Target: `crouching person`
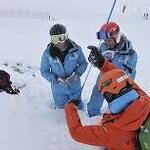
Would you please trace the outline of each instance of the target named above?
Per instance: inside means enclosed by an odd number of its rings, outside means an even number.
[[[5,71],[4,70],[0,70],[0,91],[5,91],[9,94],[16,94],[20,93],[19,89],[15,88],[13,89],[11,85],[12,83],[10,79],[10,75]]]
[[[99,90],[103,95],[109,104],[109,111],[103,115],[102,121],[97,125],[82,126],[76,107],[78,105],[77,101],[71,100],[65,107],[65,111],[68,127],[71,135],[73,139],[79,142],[91,145],[107,147],[110,150],[137,150],[137,143],[136,145],[137,139],[138,131],[144,122],[148,117],[150,113],[150,99],[146,93],[139,88],[131,78],[127,76],[123,70],[119,69],[114,65],[106,61],[102,55],[98,52],[96,47],[92,46],[87,47],[92,50],[88,58],[91,63],[99,69],[101,70],[102,76],[98,82],[98,86]]]

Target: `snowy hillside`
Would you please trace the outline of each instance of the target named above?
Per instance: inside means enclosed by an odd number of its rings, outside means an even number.
[[[4,2],[0,2],[0,9],[15,10],[20,9],[27,10],[25,9],[40,11],[48,11],[56,19],[55,21],[30,19],[25,19],[10,17],[0,17],[0,69],[4,69],[10,73],[13,84],[19,86],[25,85],[21,90],[20,95],[9,95],[4,92],[0,92],[0,116],[1,120],[0,127],[0,150],[71,150],[98,150],[98,148],[78,143],[72,140],[67,129],[63,110],[51,110],[50,107],[53,100],[51,93],[50,86],[41,76],[39,70],[39,66],[42,53],[49,42],[49,35],[48,33],[51,25],[57,22],[64,23],[67,27],[69,36],[75,41],[80,44],[87,59],[89,52],[86,47],[90,44],[99,45],[95,35],[96,31],[100,28],[100,25],[106,22],[108,14],[110,10],[111,4],[110,0],[103,2],[98,0],[88,1],[87,0],[79,1],[62,0],[60,5],[57,4],[61,1],[56,0],[44,1],[40,0],[36,1],[24,0],[15,0],[11,3],[7,0]],[[111,19],[119,23],[123,32],[125,33],[132,42],[133,46],[137,52],[139,57],[138,61],[136,81],[150,96],[149,64],[150,50],[149,51],[150,31],[150,20],[143,20],[143,11],[149,12],[150,4],[149,0],[143,2],[135,0],[127,1],[118,0],[118,1]],[[98,73],[98,69],[92,68],[83,92],[82,96],[85,103],[86,104],[89,98],[90,94]],[[80,112],[84,124],[94,124],[98,122],[100,117],[89,119],[85,112]],[[121,13],[122,6],[127,4],[127,9],[125,14]],[[87,73],[87,71],[82,78],[82,82],[83,82]]]

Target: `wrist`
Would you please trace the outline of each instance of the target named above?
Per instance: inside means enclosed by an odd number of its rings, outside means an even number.
[[[79,72],[77,70],[74,72],[74,76],[75,74],[78,78],[79,77],[81,76]]]
[[[101,59],[99,59],[98,66],[98,68],[102,68],[103,64],[104,66],[105,61],[104,57],[101,57]]]

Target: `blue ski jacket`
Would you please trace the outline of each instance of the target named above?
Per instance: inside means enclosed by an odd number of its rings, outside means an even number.
[[[135,78],[136,72],[137,57],[137,54],[133,48],[131,44],[131,41],[128,40],[126,36],[122,35],[124,39],[125,43],[124,47],[121,49],[120,49],[117,47],[111,50],[109,48],[105,43],[104,41],[100,46],[100,48],[99,48],[102,54],[105,52],[106,53],[102,56],[106,57],[104,56],[106,55],[107,58],[107,51],[111,51],[114,52],[114,55],[112,59],[111,58],[111,62],[121,69],[122,69],[133,79]]]
[[[118,67],[123,70],[133,79],[135,78],[136,72],[136,66],[138,57],[137,54],[133,48],[131,43],[124,34],[123,36],[122,34],[122,39],[123,39],[125,43],[123,47],[121,48],[119,48],[119,46],[113,49],[111,49],[103,42],[100,46],[100,51],[105,58],[105,59],[109,60]],[[101,95],[98,89],[97,85],[96,83],[92,91],[92,94],[89,101],[87,105],[87,110],[90,117],[98,115],[101,115],[101,111],[100,110],[103,104],[104,98],[102,94]],[[101,75],[99,75],[97,81],[98,81]]]
[[[68,53],[65,58],[63,64],[61,61],[58,57],[54,58],[50,55],[50,51],[51,51],[53,47],[51,45],[52,43],[49,44],[49,45],[44,52],[42,56],[40,69],[41,73],[41,74],[47,81],[51,83],[51,88],[56,108],[60,108],[63,109],[65,104],[69,102],[68,101],[72,99],[76,99],[80,98],[81,90],[81,84],[80,77],[85,71],[87,67],[87,62],[82,51],[81,47],[76,44],[76,43],[69,39],[70,44],[68,44],[72,46],[68,47]],[[76,78],[72,79],[74,80],[63,82],[58,82],[57,78],[62,78],[71,76],[74,72],[76,74]]]

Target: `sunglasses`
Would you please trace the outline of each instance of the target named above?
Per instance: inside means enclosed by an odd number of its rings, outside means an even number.
[[[51,36],[51,40],[53,44],[62,43],[63,43],[68,39],[68,35],[66,34],[61,34],[57,35],[53,35]]]

